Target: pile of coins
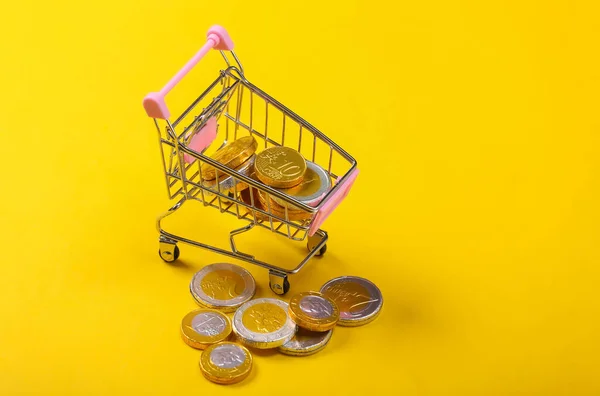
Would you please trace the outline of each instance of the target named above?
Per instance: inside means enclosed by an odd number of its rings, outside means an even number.
[[[181,337],[188,346],[203,350],[199,364],[201,372],[210,381],[221,384],[231,384],[242,381],[251,373],[253,360],[250,349],[268,349],[277,348],[280,353],[296,356],[308,356],[323,350],[331,338],[335,326],[359,326],[374,320],[381,310],[383,303],[381,292],[372,282],[360,277],[344,276],[327,281],[318,291],[303,292],[291,297],[289,303],[275,298],[253,298],[256,290],[256,284],[251,274],[243,268],[232,264],[220,263],[208,265],[195,274],[190,284],[190,291],[194,299],[202,308],[192,311],[183,318],[181,325]],[[225,313],[233,313],[232,319]]]
[[[244,136],[224,146],[214,153],[211,158],[232,169],[279,191],[289,197],[310,206],[316,206],[332,187],[331,177],[327,171],[315,163],[308,161],[297,151],[291,148],[282,146],[274,146],[257,153],[257,143],[253,136]],[[300,221],[310,218],[310,213],[290,204],[283,199],[254,189],[250,189],[247,184],[232,176],[227,175],[207,164],[203,164],[201,170],[204,186],[214,190],[229,192],[237,191],[240,199],[249,206],[254,207],[281,218],[285,218],[287,209],[288,219]],[[267,218],[259,212],[253,212],[261,219]]]

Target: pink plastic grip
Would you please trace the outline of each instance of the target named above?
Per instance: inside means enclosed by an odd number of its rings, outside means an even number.
[[[213,142],[216,137],[217,131],[217,121],[215,117],[211,117],[201,129],[193,135],[189,144],[188,147],[197,152],[201,152]],[[184,158],[185,162],[189,164],[195,161],[195,159],[192,155],[185,153]]]
[[[346,198],[358,175],[359,171],[356,167],[348,176],[346,180],[340,185],[338,190],[332,195],[318,211],[312,224],[307,235],[312,236],[318,230],[323,223],[344,199]]]
[[[214,25],[207,31],[207,42],[165,86],[158,92],[151,92],[143,99],[143,105],[148,116],[154,118],[165,119],[169,118],[170,113],[165,102],[165,97],[195,66],[211,49],[224,50],[232,50],[234,45],[227,31],[222,26]]]

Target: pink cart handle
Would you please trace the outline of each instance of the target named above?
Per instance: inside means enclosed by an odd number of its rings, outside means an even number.
[[[165,102],[165,97],[195,66],[211,49],[224,50],[232,50],[234,45],[227,31],[222,26],[214,25],[208,30],[206,43],[196,54],[193,58],[189,60],[186,64],[159,92],[151,92],[143,99],[143,105],[148,116],[154,118],[165,119],[169,118],[170,113]]]
[[[329,216],[346,197],[358,176],[359,171],[356,167],[342,183],[339,188],[323,205],[318,211],[312,224],[307,235],[312,236]]]

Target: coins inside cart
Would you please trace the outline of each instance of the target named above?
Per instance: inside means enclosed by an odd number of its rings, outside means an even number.
[[[266,215],[259,211],[260,210],[267,211],[263,206],[259,198],[258,191],[256,188],[251,188],[243,190],[239,193],[239,199],[250,207],[244,207],[245,211],[253,216],[256,216],[256,220],[268,220],[269,216]],[[276,221],[276,219],[273,220]]]
[[[383,297],[378,287],[370,281],[361,277],[351,276],[343,276],[329,281],[322,286],[320,290],[323,294],[332,299],[338,306],[340,313],[340,317],[338,324],[344,326],[357,326],[366,324],[375,319],[380,312],[383,305]]]
[[[292,339],[278,348],[278,351],[286,355],[299,356],[306,356],[314,354],[324,349],[331,338],[333,330],[329,330],[324,332],[316,332],[300,328],[298,330]]]
[[[232,190],[237,186],[237,190],[241,191],[249,186],[245,183],[241,182],[240,179],[232,175],[224,175],[217,177],[219,181],[217,185],[217,178],[210,180],[204,180],[203,185],[213,190],[218,191],[225,194]],[[252,155],[249,159],[234,169],[239,173],[249,177],[254,168],[255,155]]]
[[[222,313],[214,310],[204,309],[198,309],[187,314],[183,319],[181,325],[181,333],[183,341],[188,345],[197,349],[204,349],[210,345],[226,340],[230,335],[232,331],[231,323],[228,317]]]
[[[241,305],[248,301],[254,296],[256,289],[255,281],[251,274],[245,269],[236,265],[225,263],[219,263],[206,266],[195,274],[190,284],[190,292],[198,304],[203,306],[220,310],[224,312],[231,312]]]
[[[253,359],[248,349],[241,345],[231,342],[221,342],[210,346],[203,351],[199,363],[200,369],[205,378],[213,382],[220,384],[231,384],[239,382],[245,379],[251,372]]]
[[[288,147],[278,146],[268,148],[257,154],[255,163],[256,175],[259,180],[272,187],[281,188],[289,188],[299,184],[302,180],[306,169],[306,161],[298,151]]]
[[[258,197],[265,211],[281,218],[286,219],[286,207],[279,204],[275,201],[273,195],[269,195],[262,191],[258,191]],[[308,212],[297,207],[293,205],[285,204],[287,207],[287,219],[292,220],[300,221],[308,219],[312,216],[311,212]]]
[[[241,306],[235,313],[233,319],[233,331],[241,342],[248,346],[261,349],[266,349],[279,347],[291,339],[294,335],[296,331],[296,326],[288,314],[288,305],[286,302],[272,298],[260,298],[248,302]]]
[[[257,220],[261,220],[268,221],[272,216],[273,222],[279,222],[278,217],[282,219],[286,219],[285,209],[273,201],[270,201],[270,206],[264,202],[264,198],[261,197],[261,192],[255,188],[251,188],[240,192],[239,195],[239,199],[250,207],[245,208],[246,212],[256,216]],[[290,221],[303,221],[308,219],[311,217],[311,213],[299,210],[288,210],[287,217]],[[267,214],[262,213],[259,210],[266,212]]]
[[[214,153],[211,158],[228,167],[233,169],[239,166],[249,159],[256,151],[258,144],[253,136],[245,136],[225,145]],[[204,163],[201,167],[202,179],[208,181],[216,179],[217,175],[217,170],[212,166]],[[219,176],[223,176],[224,172],[218,171]]]
[[[313,162],[306,161],[307,168],[302,181],[296,186],[286,189],[280,189],[281,192],[302,202],[310,206],[316,206],[331,188],[332,185],[329,173],[324,169]],[[282,199],[272,195],[273,200],[280,205],[284,205],[288,204]]]
[[[334,328],[340,317],[340,312],[335,302],[328,297],[318,292],[303,292],[291,297],[289,304],[289,314],[292,319],[299,327],[318,332],[323,332]]]

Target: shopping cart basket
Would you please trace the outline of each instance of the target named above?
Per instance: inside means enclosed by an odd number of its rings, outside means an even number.
[[[170,263],[179,257],[178,241],[202,248],[269,269],[270,288],[277,294],[286,294],[290,286],[287,276],[299,272],[313,256],[325,254],[328,234],[319,227],[347,195],[358,174],[357,163],[351,156],[309,123],[247,80],[242,65],[233,51],[233,43],[225,29],[214,25],[208,32],[206,43],[199,51],[165,86],[161,91],[148,94],[142,102],[147,113],[153,119],[158,132],[165,179],[170,199],[178,199],[177,203],[156,220],[159,233],[159,256]],[[306,159],[315,163],[327,171],[332,181],[332,187],[317,205],[310,206],[212,159],[207,152],[243,136],[252,135],[258,143],[259,150],[275,146],[288,146],[300,152]],[[176,211],[188,200],[200,202],[204,205],[232,215],[248,224],[230,232],[230,251],[167,232],[161,226],[161,221]],[[237,250],[234,237],[258,226],[295,241],[307,241],[309,254],[292,270],[258,260],[253,255]],[[228,66],[173,122],[164,97],[211,49],[219,50]],[[257,191],[270,202],[271,197],[282,203],[284,210],[272,210],[270,205],[259,205],[254,198]],[[217,180],[210,184],[204,179],[201,170],[202,165],[217,168]],[[237,189],[242,185],[248,186],[250,201],[241,199]],[[300,210],[307,213],[300,221],[289,215],[292,208],[295,214]],[[232,188],[223,187],[223,180],[231,182]]]

